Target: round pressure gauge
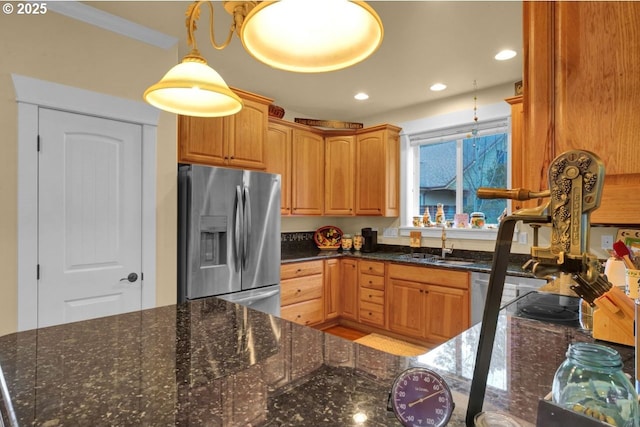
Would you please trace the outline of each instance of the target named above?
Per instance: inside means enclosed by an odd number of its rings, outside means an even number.
[[[447,425],[454,408],[453,398],[450,390],[444,379],[438,373],[426,368],[415,367],[407,370],[400,374],[394,382],[391,392],[391,404],[396,416],[405,427],[424,426],[440,427]]]

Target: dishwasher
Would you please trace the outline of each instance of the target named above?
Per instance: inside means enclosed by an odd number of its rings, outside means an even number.
[[[481,322],[483,315],[490,275],[489,273],[473,272],[471,276],[471,325]],[[501,301],[501,307],[520,296],[532,291],[537,290],[542,286],[547,283],[544,279],[531,278],[506,275]]]

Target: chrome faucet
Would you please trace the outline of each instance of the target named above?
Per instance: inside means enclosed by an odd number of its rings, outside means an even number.
[[[442,247],[441,258],[444,259],[446,255],[447,254],[451,254],[453,251],[453,246],[452,244],[450,248],[446,248],[446,232],[445,227],[442,227],[442,236],[441,234]]]

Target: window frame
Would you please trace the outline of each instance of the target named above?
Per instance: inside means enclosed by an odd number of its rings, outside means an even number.
[[[419,147],[421,142],[441,142],[463,137],[470,133],[474,126],[472,109],[433,117],[402,124],[403,130],[401,144],[401,202],[399,236],[409,236],[411,231],[421,231],[422,237],[440,237],[442,230],[438,227],[412,227],[412,221],[419,198],[420,185],[419,180]],[[485,118],[477,123],[479,134],[487,134],[488,130],[503,127],[507,137],[507,187],[511,188],[512,166],[512,154],[511,115],[510,107],[505,101],[479,108],[477,116]],[[475,240],[495,240],[497,236],[497,227],[484,229],[454,228],[447,228],[447,237]],[[507,212],[511,213],[511,201],[507,200]],[[460,156],[460,147],[456,147],[456,155]],[[462,197],[456,194],[456,200]],[[457,174],[462,172],[456,169]]]

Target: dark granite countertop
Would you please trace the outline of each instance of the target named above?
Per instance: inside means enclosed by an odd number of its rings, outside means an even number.
[[[410,248],[399,246],[383,246],[380,251],[368,253],[359,251],[325,250],[310,247],[304,248],[296,248],[292,250],[283,247],[281,254],[282,264],[297,262],[340,257],[348,257],[381,261],[385,261],[415,265],[471,271],[489,273],[492,267],[492,252],[457,250],[454,256],[449,255],[444,259],[451,259],[457,261],[469,261],[469,264],[447,264],[430,258],[415,258],[411,256]],[[532,273],[524,270],[521,266],[531,257],[527,255],[511,254],[507,274],[520,277],[533,277]],[[421,253],[429,254],[439,258],[437,249],[422,248]]]
[[[0,336],[0,384],[4,404],[0,405],[6,425],[73,426],[398,426],[395,416],[386,410],[388,393],[394,377],[409,366],[428,366],[443,374],[453,391],[456,407],[450,426],[463,426],[479,331],[478,325],[424,355],[410,358],[391,355],[213,297],[177,305]],[[552,378],[570,342],[591,340],[589,335],[577,329],[513,317],[503,309],[500,316],[484,408],[506,411],[518,417],[524,426],[534,425],[538,399],[550,391]],[[633,366],[633,349],[621,348],[626,366]],[[353,417],[356,413],[366,417],[366,422],[357,424]]]

